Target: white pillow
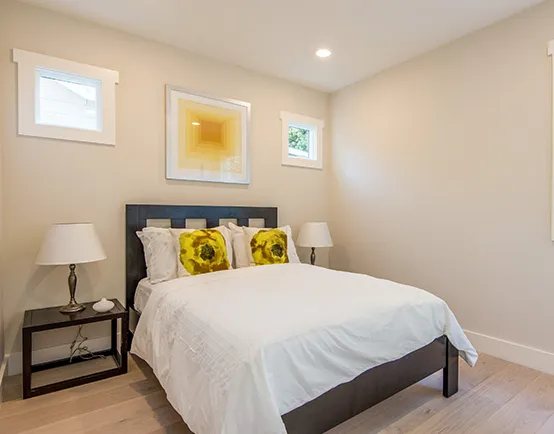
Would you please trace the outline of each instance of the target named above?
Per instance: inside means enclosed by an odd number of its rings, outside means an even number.
[[[179,238],[182,233],[189,233],[197,231],[202,229],[176,229],[172,228],[168,230],[171,232],[174,253],[174,257],[176,261],[177,269],[177,273],[178,277],[183,277],[191,275],[184,267],[179,258],[180,251]],[[225,244],[227,252],[227,256],[231,270],[232,268],[232,260],[233,256],[232,237],[231,231],[227,227],[223,226],[219,226],[211,229],[219,231],[223,236],[225,240]]]
[[[235,262],[236,268],[241,268],[255,265],[250,246],[250,243],[254,235],[261,230],[268,230],[273,228],[240,227],[230,222],[229,224],[233,237],[233,245],[235,252]],[[289,225],[287,225],[282,227],[276,228],[286,233],[287,237],[287,255],[290,263],[300,263],[299,259],[292,236],[292,231]]]
[[[177,278],[177,261],[175,253],[175,248],[172,236],[168,229],[152,227],[147,227],[136,233],[143,245],[145,260],[147,268],[147,275],[153,285],[154,284]]]
[[[235,268],[243,268],[249,266],[249,260],[246,236],[240,227],[236,226],[229,222],[232,232],[233,239],[232,239],[235,263]],[[235,226],[238,230],[234,230],[231,225]]]

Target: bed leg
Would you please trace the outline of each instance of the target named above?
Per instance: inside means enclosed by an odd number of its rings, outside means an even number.
[[[458,363],[459,357],[459,353],[457,349],[452,345],[448,339],[446,339],[446,364],[443,370],[443,396],[448,398],[457,393],[458,392],[459,368]]]

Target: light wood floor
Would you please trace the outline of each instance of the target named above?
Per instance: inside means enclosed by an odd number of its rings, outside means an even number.
[[[328,434],[444,434],[452,433],[501,434],[513,433],[524,434],[554,434],[554,377],[482,354],[477,366],[471,369],[461,362],[460,392],[449,400],[441,396],[441,375],[435,375],[387,400],[328,432]],[[86,433],[102,434],[191,433],[167,401],[164,392],[150,370],[142,361],[131,361],[130,374],[22,401],[17,379],[10,378],[3,397],[9,400],[0,407],[0,434],[31,433],[35,434]]]

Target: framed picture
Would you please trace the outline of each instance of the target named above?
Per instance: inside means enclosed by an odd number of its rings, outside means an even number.
[[[233,100],[216,98],[167,85],[166,90],[166,175],[167,179],[250,184],[250,162],[249,149],[250,103]]]

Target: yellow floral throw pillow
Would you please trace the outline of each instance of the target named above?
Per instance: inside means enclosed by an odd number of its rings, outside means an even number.
[[[287,236],[284,231],[277,229],[272,229],[270,230],[259,230],[252,238],[250,244],[252,255],[255,265],[262,265],[288,263],[289,261],[287,250]]]
[[[192,275],[195,275],[231,269],[227,254],[225,239],[219,230],[209,229],[204,229],[191,232],[184,232],[179,237],[179,259],[186,271]]]

